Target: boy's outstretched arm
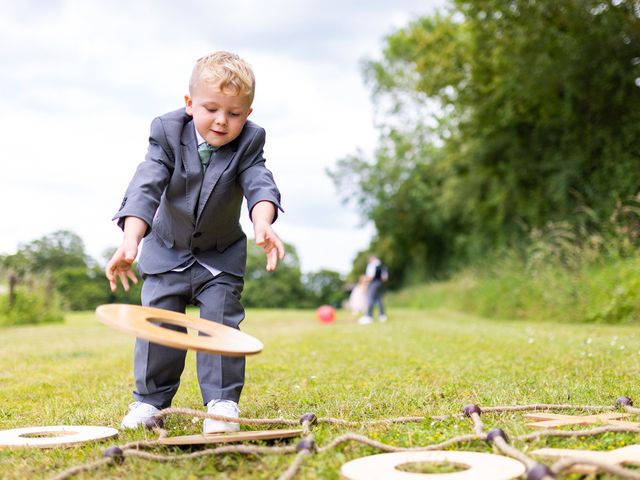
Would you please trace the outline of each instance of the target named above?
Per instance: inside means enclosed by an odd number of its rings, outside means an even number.
[[[138,279],[130,268],[137,255],[139,244],[147,230],[148,226],[145,221],[137,217],[130,216],[125,218],[124,229],[124,236],[122,244],[116,251],[107,265],[105,269],[105,273],[110,285],[111,291],[115,292],[117,288],[117,279],[119,278],[125,291],[129,291],[129,279],[137,285]]]
[[[274,271],[277,265],[278,260],[283,260],[285,252],[283,243],[273,229],[271,225],[274,219],[276,211],[274,204],[269,201],[262,201],[255,204],[251,211],[251,219],[253,223],[256,243],[259,246],[265,251],[267,258],[267,263],[266,267],[267,271]]]

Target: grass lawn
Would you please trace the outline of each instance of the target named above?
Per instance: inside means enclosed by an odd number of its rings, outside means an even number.
[[[329,325],[319,323],[312,311],[249,311],[242,328],[265,343],[264,352],[248,358],[245,390],[240,404],[242,418],[282,417],[296,419],[306,412],[349,420],[369,420],[405,416],[427,416],[423,422],[370,427],[344,427],[321,424],[313,429],[316,444],[323,446],[342,433],[356,432],[392,445],[410,447],[439,442],[452,436],[474,432],[472,422],[465,417],[433,422],[428,416],[457,413],[469,402],[487,406],[545,403],[613,405],[617,397],[625,394],[640,403],[640,337],[636,326],[588,325],[492,321],[444,311],[392,310],[388,323],[358,326],[346,312],[339,312],[337,321]],[[96,425],[117,427],[131,400],[133,338],[102,325],[91,312],[67,315],[66,324],[0,329],[0,429],[50,425]],[[292,462],[294,455],[246,456],[235,454],[165,463],[129,458],[122,465],[101,467],[78,478],[194,478],[255,479],[277,478]],[[70,467],[99,459],[105,447],[155,436],[151,431],[121,431],[119,438],[66,449],[0,449],[0,478],[47,478]],[[337,479],[343,462],[379,452],[362,444],[348,443],[327,452],[306,457],[297,479]],[[637,435],[609,433],[598,437],[567,439],[550,438],[513,445],[524,451],[547,446],[573,448],[612,449],[639,441]],[[190,351],[180,390],[174,400],[174,406],[202,409],[195,371],[195,355]],[[501,427],[511,436],[530,432],[520,413],[487,413],[482,416],[486,428]],[[201,423],[172,415],[166,425],[171,434],[200,433]],[[477,441],[455,448],[491,452],[486,443]],[[168,447],[155,449],[156,453],[173,454],[185,451]]]

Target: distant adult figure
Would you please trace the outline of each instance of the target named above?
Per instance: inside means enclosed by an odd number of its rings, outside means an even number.
[[[367,265],[365,275],[369,281],[369,284],[367,292],[368,308],[367,314],[361,317],[357,322],[362,325],[371,323],[373,320],[373,311],[375,306],[378,306],[380,322],[384,322],[388,319],[385,314],[382,298],[383,294],[383,283],[388,280],[388,271],[380,259],[374,255],[370,255]]]

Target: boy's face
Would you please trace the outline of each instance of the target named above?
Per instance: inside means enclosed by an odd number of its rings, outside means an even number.
[[[239,136],[248,116],[252,112],[250,96],[242,93],[238,94],[220,91],[217,87],[200,83],[195,88],[191,95],[185,95],[186,113],[193,117],[195,126],[200,135],[212,146],[220,147],[229,143]]]

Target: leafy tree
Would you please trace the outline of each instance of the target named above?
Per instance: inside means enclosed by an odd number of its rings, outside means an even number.
[[[83,240],[76,234],[66,230],[60,230],[30,242],[19,245],[17,253],[0,256],[0,267],[9,284],[9,288],[5,308],[8,313],[11,309],[22,310],[21,316],[24,318],[29,307],[38,312],[30,316],[48,318],[43,309],[50,304],[52,308],[58,309],[62,307],[72,310],[91,310],[103,303],[139,303],[141,284],[133,285],[129,293],[121,289],[114,293],[111,292],[101,267],[86,254]],[[48,317],[62,318],[57,310]],[[34,320],[27,323],[35,323],[41,320]]]
[[[273,272],[266,272],[266,258],[263,250],[253,242],[249,240],[247,252],[247,266],[245,276],[245,285],[242,297],[244,306],[256,308],[291,308],[309,305],[309,299],[301,278],[300,264],[298,254],[293,246],[285,243],[286,255],[283,261],[279,262],[277,269]]]
[[[53,269],[60,265],[76,265],[85,260],[82,241],[76,235],[66,231],[59,231],[49,237],[44,237],[31,243],[21,245],[16,253],[0,256],[0,269],[6,278],[9,287],[6,297],[0,297],[0,326],[57,322],[64,320],[61,309],[61,299],[55,287],[51,273]]]
[[[304,285],[310,298],[310,303],[314,306],[327,305],[331,305],[335,307],[339,307],[346,296],[344,281],[340,273],[326,269],[322,269],[316,272],[311,272],[304,275]]]
[[[30,296],[29,290],[35,293],[38,288],[43,288],[43,308],[38,307],[38,315],[47,317],[43,313],[50,304],[52,308],[58,308],[57,301],[54,301],[53,294],[55,287],[51,272],[65,268],[86,268],[86,262],[88,258],[84,250],[84,244],[81,238],[74,233],[66,230],[60,230],[31,242],[19,245],[18,251],[14,254],[1,256],[2,269],[8,279],[9,289],[7,300],[7,310],[20,308],[24,310],[26,305],[37,305],[36,297]],[[27,296],[30,300],[21,302],[21,306],[17,304],[17,292],[20,285],[28,282],[27,288],[22,288],[21,297]],[[59,318],[59,313],[52,314],[52,318]]]
[[[459,262],[478,258],[523,238],[526,230],[554,221],[572,220],[577,206],[585,205],[600,214],[610,211],[618,199],[634,195],[640,183],[640,150],[637,139],[640,135],[640,7],[637,1],[567,0],[559,3],[542,0],[455,0],[446,12],[417,19],[388,37],[382,59],[366,63],[365,72],[379,112],[380,142],[372,162],[360,153],[343,159],[330,174],[344,199],[355,199],[364,215],[374,222],[378,233],[370,248],[385,258],[397,277],[406,282],[445,273]]]
[[[83,240],[76,234],[67,230],[59,230],[28,243],[19,245],[17,255],[23,257],[29,266],[29,270],[33,272],[38,271],[53,271],[65,268],[71,268],[86,267],[87,263],[91,261],[85,252],[85,248]]]

